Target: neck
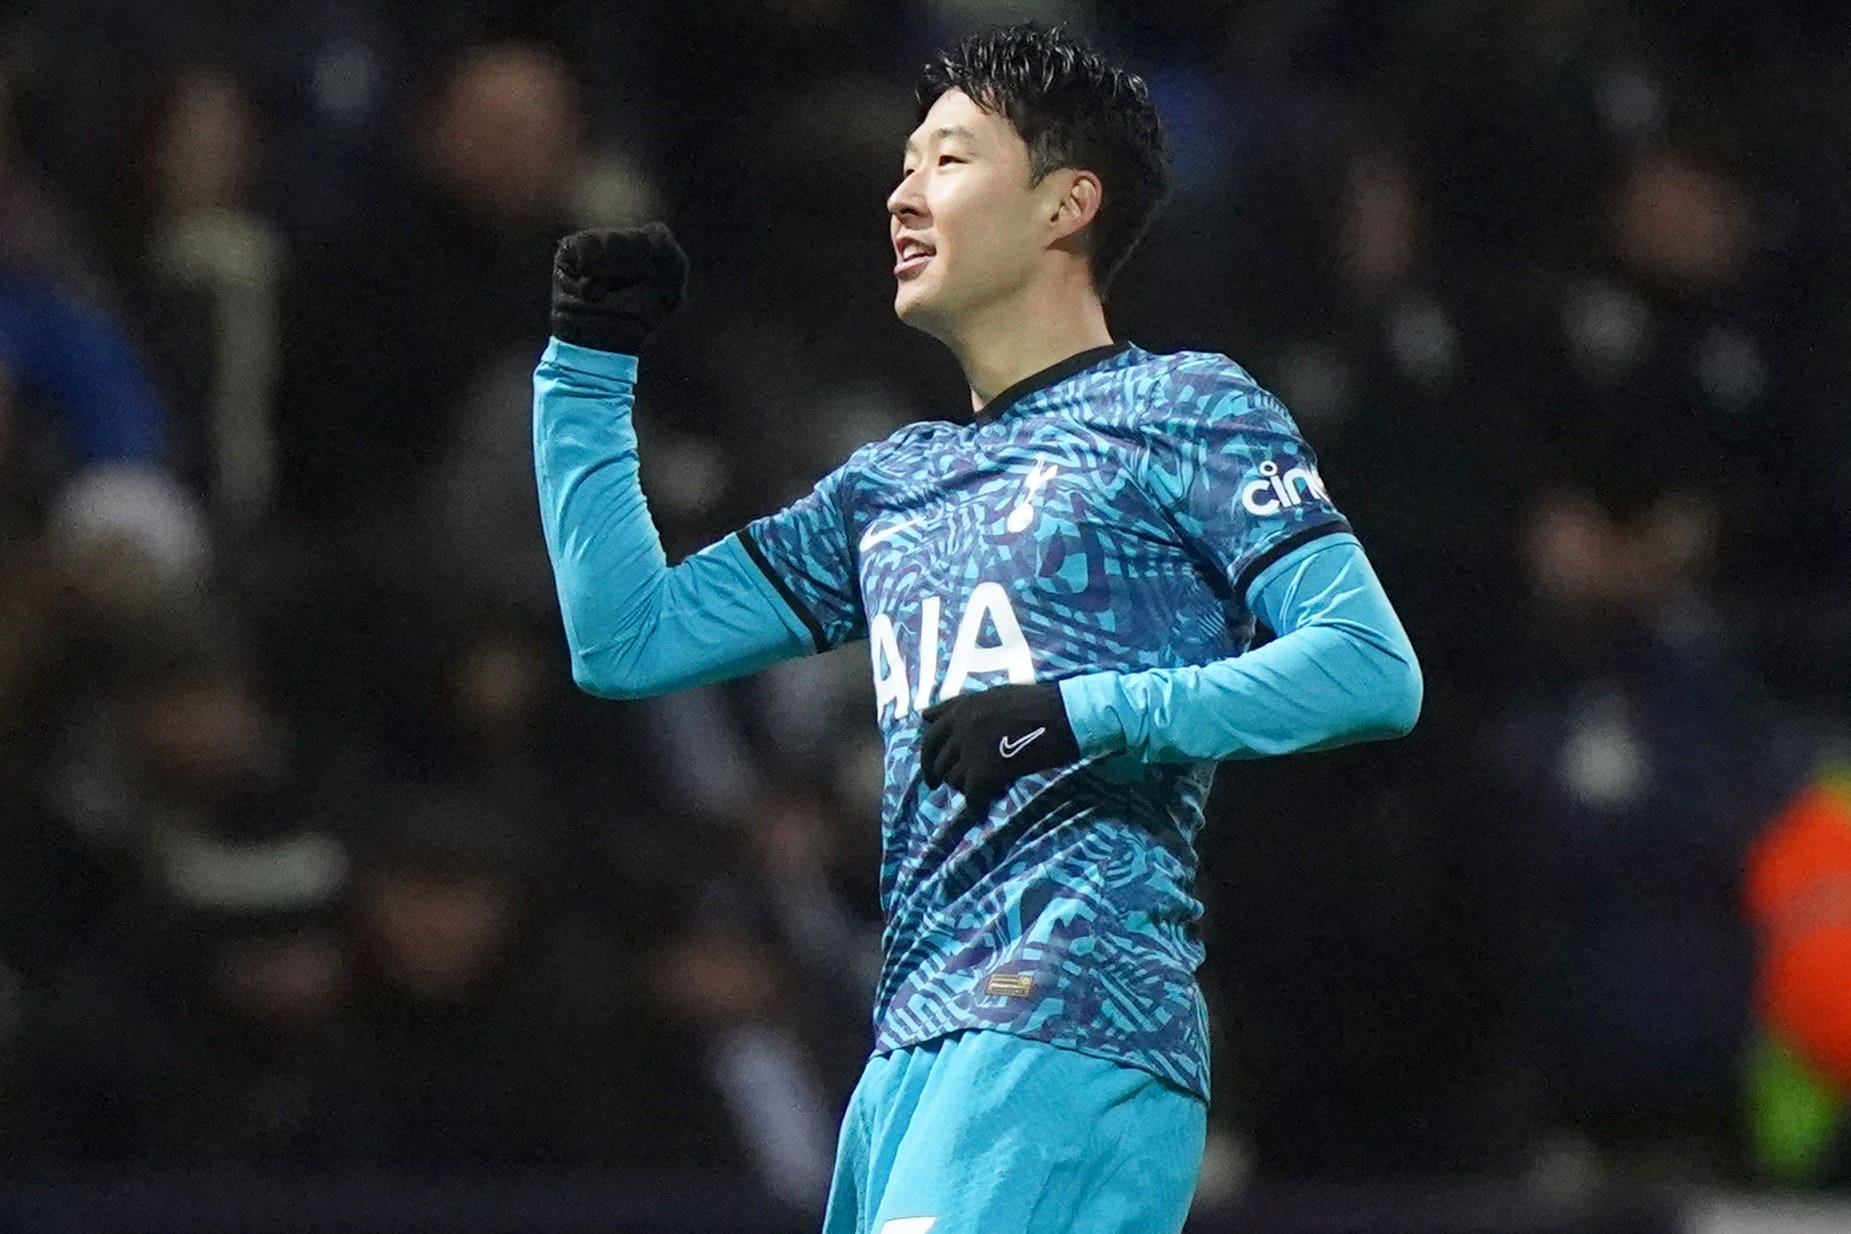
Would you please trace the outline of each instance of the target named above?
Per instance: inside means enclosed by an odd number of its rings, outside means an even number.
[[[1030,286],[1008,298],[988,305],[957,323],[957,329],[944,340],[954,353],[970,385],[973,411],[981,410],[994,396],[1020,381],[1082,351],[1113,343],[1102,305],[1087,279],[1075,285],[1070,281],[1057,286]]]

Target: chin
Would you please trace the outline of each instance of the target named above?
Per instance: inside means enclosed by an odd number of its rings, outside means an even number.
[[[894,310],[896,316],[902,323],[932,334],[930,323],[935,315],[930,311],[929,298],[913,287],[902,285],[896,292]]]
[[[922,276],[897,286],[894,304],[895,316],[904,324],[943,341],[950,337],[952,322],[962,314],[963,297],[949,295],[941,280],[934,278],[929,282]]]

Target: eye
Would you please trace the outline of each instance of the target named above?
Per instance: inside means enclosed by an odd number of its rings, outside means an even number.
[[[962,163],[967,161],[960,157],[947,154],[939,155],[938,164],[942,166],[948,163]]]

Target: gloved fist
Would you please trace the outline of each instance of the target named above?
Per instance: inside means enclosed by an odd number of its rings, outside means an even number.
[[[920,746],[922,774],[929,788],[947,783],[971,800],[989,803],[1019,777],[1077,761],[1082,755],[1067,716],[1059,686],[1049,683],[1003,685],[956,696],[933,705],[920,713],[925,725]]]
[[[567,343],[635,356],[646,339],[681,303],[688,273],[688,260],[665,223],[653,222],[638,229],[583,231],[568,236],[557,245],[553,267],[551,334]]]

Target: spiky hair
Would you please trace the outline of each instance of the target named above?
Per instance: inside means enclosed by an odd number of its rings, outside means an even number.
[[[1102,295],[1146,230],[1168,190],[1169,170],[1161,123],[1144,79],[1114,65],[1060,29],[1024,23],[1000,27],[968,37],[925,66],[916,91],[920,121],[943,93],[958,89],[983,109],[1006,118],[1028,147],[1032,183],[1063,167],[1096,173],[1102,186],[1102,200],[1088,237],[1093,283]]]

